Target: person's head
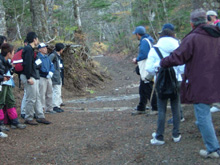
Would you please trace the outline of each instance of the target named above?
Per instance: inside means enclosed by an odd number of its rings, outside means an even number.
[[[215,24],[213,23],[217,20],[217,16],[218,16],[216,12],[212,10],[208,10],[210,11],[207,11],[206,16],[207,14],[207,19],[209,24]]]
[[[136,35],[138,40],[140,40],[142,36],[144,36],[146,34],[146,30],[145,27],[141,26],[140,26],[136,27],[137,28],[133,31],[133,35],[134,33]]]
[[[7,43],[7,38],[4,36],[0,35],[0,47],[3,43]]]
[[[206,14],[205,10],[201,9],[197,9],[193,11],[192,11],[190,15],[190,23],[193,29],[194,28],[195,28],[201,24],[206,24],[207,22]]]
[[[47,53],[47,45],[45,43],[41,43],[38,45],[38,49],[41,54],[46,55]]]
[[[14,54],[14,46],[8,43],[3,43],[1,46],[1,52],[2,56],[4,56],[6,60],[11,59],[13,58]]]
[[[26,39],[29,44],[34,44],[32,45],[37,46],[39,42],[38,39],[38,38],[35,32],[29,32],[26,37]]]
[[[61,53],[59,54],[63,53],[64,47],[65,47],[64,44],[60,43],[57,43],[55,46],[56,53],[57,52]]]
[[[24,46],[27,46],[28,44],[28,42],[26,38],[24,41]]]
[[[164,24],[161,31],[159,33],[161,38],[162,37],[166,37],[164,36],[173,37],[175,38],[175,30],[174,32],[175,28],[174,25],[169,23],[165,24]]]

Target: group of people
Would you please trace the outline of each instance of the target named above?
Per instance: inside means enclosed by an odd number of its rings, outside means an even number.
[[[190,13],[190,24],[192,28],[192,31],[184,37],[180,44],[176,38],[174,26],[169,23],[163,25],[162,29],[159,33],[160,37],[157,43],[153,46],[153,41],[151,36],[147,34],[145,28],[142,26],[138,26],[132,34],[135,34],[140,41],[138,58],[133,59],[133,62],[138,64],[138,70],[141,78],[139,90],[140,98],[140,102],[136,109],[132,114],[133,115],[145,114],[147,99],[151,101],[152,110],[158,110],[157,128],[156,131],[152,133],[152,138],[149,142],[153,145],[161,145],[165,144],[164,135],[167,106],[168,99],[170,101],[172,116],[172,122],[173,126],[172,135],[172,140],[178,143],[181,139],[181,135],[179,130],[180,122],[184,120],[181,106],[181,102],[188,104],[193,104],[196,120],[196,124],[202,136],[206,149],[202,149],[199,153],[202,157],[219,158],[220,156],[220,148],[219,144],[212,121],[211,113],[214,109],[209,106],[215,103],[220,103],[220,79],[216,75],[220,74],[220,54],[219,50],[220,44],[220,30],[217,19],[217,13],[214,11],[209,11],[207,12],[202,9],[198,9]],[[157,85],[158,71],[162,68],[169,68],[173,66],[176,76],[177,84],[177,95],[173,98],[162,98],[158,96],[158,92],[156,88],[156,98],[154,98],[155,92],[155,88],[151,86]],[[149,75],[154,76],[154,80],[151,76],[149,80]],[[159,58],[161,54],[163,58]],[[140,63],[144,60],[144,64]]]
[[[29,32],[26,37],[24,44],[25,46],[16,51],[22,51],[22,59],[17,61],[12,58],[16,55],[14,46],[8,43],[7,42],[7,38],[3,36],[0,36],[0,44],[1,48],[0,59],[0,137],[7,137],[8,135],[1,131],[9,131],[9,128],[4,125],[6,124],[10,124],[12,129],[16,129],[17,128],[22,129],[26,128],[26,124],[31,125],[38,125],[38,123],[46,124],[50,124],[52,123],[45,118],[45,113],[52,114],[64,112],[64,110],[60,108],[63,104],[61,96],[61,91],[64,75],[63,69],[64,71],[63,61],[61,57],[65,47],[63,43],[58,43],[55,45],[55,49],[49,56],[46,43],[40,43],[37,36],[35,32]],[[13,78],[13,74],[19,74],[19,78],[24,87],[24,94],[21,106],[21,117],[25,120],[24,124],[21,124],[18,119],[17,111],[15,105],[15,101],[13,93],[13,87],[15,86]],[[15,66],[19,63],[22,63],[23,70],[19,72],[16,72]],[[34,49],[37,48],[37,51]],[[36,118],[36,121],[33,119]]]

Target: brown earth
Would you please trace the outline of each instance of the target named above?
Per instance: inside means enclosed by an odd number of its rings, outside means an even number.
[[[96,164],[104,165],[111,164],[166,164],[191,165],[220,164],[220,160],[206,159],[201,158],[198,153],[200,149],[205,149],[199,132],[194,124],[195,120],[193,112],[193,107],[190,105],[183,105],[184,115],[186,121],[181,123],[182,140],[178,143],[172,143],[171,136],[172,126],[166,125],[165,138],[166,143],[162,146],[154,146],[150,145],[151,134],[155,131],[156,127],[157,116],[144,115],[136,116],[131,116],[132,109],[137,105],[138,101],[137,95],[139,78],[134,72],[134,65],[130,63],[131,57],[124,58],[116,56],[107,56],[95,58],[100,63],[103,68],[107,68],[109,73],[112,77],[112,80],[107,81],[99,86],[99,88],[91,88],[83,98],[79,98],[80,93],[76,93],[73,91],[63,89],[64,102],[67,104],[64,108],[65,112],[52,115],[46,114],[46,118],[54,123],[50,125],[29,126],[24,130],[10,130],[8,133],[9,137],[4,139],[0,138],[0,164]],[[217,135],[219,140],[220,113],[213,113],[213,122],[215,126]],[[17,89],[16,97],[20,96],[22,92]],[[171,116],[170,110],[168,107],[167,118]],[[20,99],[17,99],[17,106],[20,107]],[[20,119],[21,123],[24,120]]]

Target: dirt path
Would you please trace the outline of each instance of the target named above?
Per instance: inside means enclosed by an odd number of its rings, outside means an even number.
[[[204,159],[200,158],[198,151],[204,147],[199,133],[194,123],[194,119],[192,106],[184,106],[184,113],[186,121],[181,124],[182,139],[180,143],[174,144],[171,139],[172,126],[166,126],[165,139],[165,145],[161,146],[153,146],[149,144],[151,138],[151,134],[156,128],[156,124],[157,116],[130,116],[131,112],[138,102],[138,87],[139,79],[133,71],[134,67],[129,60],[123,60],[119,58],[103,56],[94,58],[105,68],[107,68],[112,77],[112,81],[105,84],[102,88],[93,90],[95,93],[83,98],[65,98],[65,112],[60,114],[48,115],[45,116],[54,123],[51,125],[28,126],[26,130],[12,130],[8,133],[9,137],[5,139],[0,139],[0,164],[81,164],[96,164],[105,165],[110,164],[114,165],[129,164],[191,164],[201,165],[210,164],[220,164],[219,160]],[[212,114],[218,137],[219,138],[220,113]],[[171,117],[169,108],[167,118]]]

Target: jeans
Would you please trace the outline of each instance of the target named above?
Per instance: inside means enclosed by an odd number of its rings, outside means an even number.
[[[194,104],[194,109],[196,120],[196,124],[202,136],[202,138],[208,152],[213,152],[219,149],[219,143],[215,133],[214,127],[212,122],[212,118],[210,110],[210,105],[201,103],[197,103],[199,104]]]
[[[158,97],[157,96],[158,113],[157,129],[156,134],[156,139],[159,140],[163,141],[164,137],[163,136],[165,128],[166,115],[167,107],[167,103],[168,99],[161,99]],[[179,136],[179,127],[180,123],[179,110],[179,100],[177,96],[176,98],[172,100],[170,98],[172,114],[173,118],[173,125],[172,136],[176,138],[177,137]]]
[[[137,110],[140,111],[145,111],[147,102],[147,100],[150,100],[152,90],[153,86],[153,82],[149,82],[145,83],[145,82],[141,80],[140,82],[139,91],[140,99],[138,107],[137,105]],[[155,92],[154,91],[153,97],[151,102],[152,110],[155,110],[156,112],[157,108],[157,101]]]

